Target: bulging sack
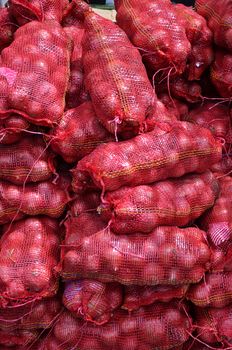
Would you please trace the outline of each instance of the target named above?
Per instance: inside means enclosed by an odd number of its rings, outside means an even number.
[[[104,18],[91,11],[87,4],[80,0],[76,0],[80,13],[84,18],[84,24],[85,32],[83,40],[83,58],[85,85],[91,97],[92,103],[98,118],[105,128],[112,133],[131,130],[139,132],[157,99],[154,91],[150,83],[138,49],[132,45],[125,32],[110,20]]]
[[[2,330],[0,328],[0,340],[1,350],[5,348],[6,345],[6,349],[17,350],[25,350],[32,342],[36,340],[39,335],[38,331],[34,330],[12,330],[14,331]]]
[[[15,17],[20,26],[24,25],[30,21],[36,20],[41,22],[49,20],[54,20],[58,22],[62,21],[64,11],[69,4],[68,0],[58,0],[60,1],[52,0],[9,0],[9,10],[11,14]]]
[[[140,49],[144,59],[152,69],[156,71],[163,68],[168,68],[180,74],[184,72],[186,68],[187,58],[191,51],[191,46],[185,33],[185,29],[180,22],[174,6],[172,5],[170,0],[155,1],[149,0],[145,2],[140,2],[136,0],[116,0],[115,4],[117,12],[117,22],[126,33],[134,45]]]
[[[45,143],[42,137],[38,136],[26,136],[16,144],[6,145],[0,145],[0,179],[4,180],[9,181],[17,185],[21,185],[27,182],[38,182],[48,180],[52,175],[55,171],[54,164],[54,154],[47,148]]]
[[[123,187],[113,192],[108,192],[104,197],[104,202],[98,208],[98,212],[105,221],[109,221],[110,226],[115,233],[122,234],[129,234],[139,232],[149,233],[156,227],[161,225],[182,227],[192,222],[203,214],[208,208],[212,207],[219,192],[219,186],[217,180],[210,171],[199,175],[187,175],[178,179],[172,179],[158,182],[153,184],[134,187]]]
[[[61,26],[56,21],[39,22],[33,21],[18,29],[15,34],[13,43],[2,51],[1,55],[0,78],[0,117],[4,117],[13,112],[18,114],[35,124],[47,126],[51,126],[58,123],[64,111],[65,102],[65,98],[69,77],[69,70],[71,46],[71,41]]]
[[[12,114],[12,115],[3,119],[0,118],[0,144],[10,144],[15,143],[23,138],[24,134],[24,130],[25,131],[30,128],[30,124],[23,118],[21,116]]]
[[[84,29],[78,27],[74,26],[68,26],[64,28],[66,33],[72,40],[73,46],[73,50],[71,54],[70,69],[70,76],[66,96],[66,109],[74,108],[81,104],[84,87],[83,75],[84,75],[83,69],[82,48],[82,40],[84,33]]]
[[[189,286],[185,285],[177,286],[171,286],[159,285],[157,286],[125,286],[124,302],[123,303],[122,308],[131,311],[136,310],[143,306],[150,305],[156,302],[169,302],[174,299],[183,299]]]
[[[123,295],[123,290],[121,285],[117,283],[110,283],[106,284],[95,280],[89,280],[80,280],[68,282],[66,283],[65,290],[63,296],[63,303],[66,308],[71,311],[73,315],[84,320],[92,322],[97,325],[102,325],[106,323],[110,320],[113,315],[114,311],[120,307],[122,303]]]
[[[188,80],[199,80],[201,76],[208,67],[213,61],[213,49],[212,45],[213,37],[211,30],[208,28],[206,20],[194,10],[190,7],[181,4],[173,5],[178,16],[178,20],[185,30],[187,38],[191,44],[191,52],[189,55],[187,62],[187,70]]]
[[[197,306],[202,307],[208,307],[208,306],[216,308],[223,308],[231,303],[232,303],[232,288],[231,284],[232,272],[228,272],[224,272],[207,273],[204,279],[199,283],[195,285],[190,286],[186,296],[189,300]]]
[[[13,40],[13,36],[14,32],[17,28],[17,26],[14,22],[14,20],[10,13],[8,8],[0,8],[0,53],[1,51],[1,50],[9,45]]]
[[[105,282],[118,282],[127,285],[176,285],[194,283],[200,281],[206,271],[210,266],[210,251],[205,239],[205,233],[195,228],[190,228],[182,229],[175,227],[159,227],[147,235],[140,234],[124,235],[116,235],[108,229],[100,226],[104,226],[101,222],[96,220],[96,214],[83,214],[79,217],[70,219],[66,221],[66,236],[64,244],[62,246],[62,269],[61,273],[63,278],[69,280],[84,278],[96,279]]]
[[[26,301],[39,299],[55,295],[58,287],[58,276],[55,270],[59,261],[59,235],[60,229],[57,221],[46,217],[30,218],[14,223],[10,226],[5,226],[0,242],[0,305],[5,306],[13,304],[22,304]]]
[[[226,260],[226,256],[228,252],[228,257],[230,260],[230,248],[232,236],[231,237],[232,229],[232,219],[231,215],[232,207],[232,178],[229,176],[225,176],[220,178],[219,177],[220,193],[218,199],[216,199],[214,206],[205,213],[202,217],[200,221],[199,226],[204,229],[207,233],[208,239],[211,246],[221,252],[221,256],[218,262],[220,262],[221,259]]]
[[[216,343],[217,342],[221,343],[221,348],[226,347],[224,348],[231,347],[232,343],[232,333],[231,335],[232,327],[232,304],[231,304],[223,308],[212,308],[208,307],[204,308],[195,308],[195,321],[197,326],[196,331],[197,329],[197,335],[199,339],[208,344]]]
[[[67,191],[52,183],[47,181],[34,184],[27,184],[24,189],[21,185],[14,185],[5,181],[0,181],[0,225],[5,224],[13,220],[19,219],[27,215],[33,216],[36,215],[46,215],[50,217],[57,218],[61,216],[64,211],[66,205],[70,199]]]
[[[106,130],[98,120],[95,113],[91,102],[85,102],[78,107],[67,111],[64,113],[58,126],[52,130],[53,138],[51,145],[54,151],[62,156],[65,161],[69,163],[76,162],[93,151],[98,145],[114,140],[113,136]]]
[[[209,28],[211,29],[214,35],[214,39],[215,43],[219,46],[230,50],[231,53],[232,49],[232,25],[231,21],[232,11],[232,5],[231,0],[223,0],[219,1],[215,0],[197,0],[195,5],[197,12],[203,16],[207,19]]]
[[[211,81],[216,88],[221,97],[230,98],[232,94],[232,54],[222,50],[217,50],[215,55],[215,59],[212,65],[211,66],[211,73],[210,75]]]
[[[177,303],[161,304],[163,303],[157,303],[151,306],[142,308],[133,312],[129,315],[126,311],[118,310],[110,322],[104,325],[98,326],[82,320],[76,319],[68,312],[63,313],[56,324],[52,333],[45,341],[41,350],[50,349],[52,345],[58,349],[62,343],[62,350],[68,350],[72,348],[77,348],[81,350],[87,350],[91,349],[98,350],[107,350],[112,349],[117,350],[124,349],[135,350],[140,349],[147,350],[155,347],[159,349],[170,349],[185,342],[188,338],[192,328],[190,320],[181,308]]]
[[[0,324],[0,329],[10,332],[17,329],[25,330],[42,329],[47,329],[52,327],[53,323],[59,314],[61,310],[62,306],[60,301],[58,297],[53,297],[51,298],[46,298],[38,301],[34,301],[21,306],[10,306],[1,309]]]
[[[85,189],[97,187],[108,191],[112,191],[126,185],[133,186],[152,183],[160,180],[164,180],[170,177],[178,177],[191,172],[201,173],[208,169],[212,165],[220,160],[222,156],[222,148],[221,141],[215,139],[209,130],[187,122],[176,121],[171,123],[161,123],[151,132],[140,135],[130,140],[122,142],[110,142],[107,144],[98,146],[93,152],[81,160],[73,171],[73,191],[79,192]]]

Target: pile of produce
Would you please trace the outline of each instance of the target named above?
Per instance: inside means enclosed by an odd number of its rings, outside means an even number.
[[[85,0],[9,0],[6,8],[0,9],[0,302],[0,350],[183,350],[232,349],[232,118],[230,100],[232,96],[232,0],[197,0],[195,9],[165,0],[115,0],[116,23],[95,13]]]

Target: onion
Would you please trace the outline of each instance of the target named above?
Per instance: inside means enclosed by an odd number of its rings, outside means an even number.
[[[130,317],[132,318],[126,317],[125,319],[121,321],[120,326],[121,324],[121,330],[124,334],[125,337],[130,334],[135,334],[136,332],[137,326],[137,322],[136,318]]]
[[[136,335],[129,335],[129,333],[127,337],[126,335],[122,342],[122,344],[121,346],[123,350],[135,350],[140,349],[140,341],[138,340]]]
[[[40,292],[46,288],[49,288],[49,283],[51,279],[51,271],[46,267],[40,264],[39,266],[33,265],[30,266],[25,272],[25,284],[30,291],[35,292]]]
[[[102,339],[105,346],[110,349],[113,349],[117,344],[119,336],[119,330],[115,327],[109,327],[109,329],[108,329],[102,333]]]
[[[82,264],[82,261],[78,253],[74,250],[71,250],[65,254],[63,264],[63,269],[66,271],[71,272],[78,271],[78,270]]]
[[[26,296],[26,289],[25,289],[23,284],[20,280],[19,281],[15,275],[16,278],[10,282],[9,281],[7,290],[8,294],[11,298],[22,298]]]

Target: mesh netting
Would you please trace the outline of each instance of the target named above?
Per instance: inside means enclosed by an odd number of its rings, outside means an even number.
[[[69,38],[57,22],[51,21],[41,23],[34,21],[25,25],[17,30],[13,43],[2,51],[1,57],[0,78],[0,110],[3,117],[12,111],[21,115],[33,123],[41,125],[51,125],[57,122],[62,115],[65,103],[65,97],[69,76],[69,64],[71,45]]]
[[[230,115],[230,110],[227,105],[220,104],[218,105],[212,102],[207,102],[202,105],[198,106],[191,110],[186,118],[187,121],[197,124],[201,126],[209,129],[216,137],[220,137],[224,139],[227,144],[232,142],[232,135]]]
[[[115,233],[123,234],[127,234],[139,232],[150,233],[155,227],[164,225],[169,226],[185,226],[201,216],[208,208],[212,207],[219,191],[219,187],[217,181],[210,171],[200,175],[188,175],[176,180],[167,180],[150,185],[146,185],[134,187],[125,187],[121,188],[116,191],[107,193],[104,199],[104,203],[98,207],[98,211],[106,221],[110,220],[110,226]]]
[[[96,14],[89,9],[87,4],[83,5],[83,1],[79,0],[77,2],[84,13],[85,21],[84,19],[85,33],[83,43],[83,61],[85,76],[85,85],[91,97],[96,114],[106,129],[113,133],[116,131],[120,132],[127,129],[134,129],[138,132],[148,114],[150,109],[156,101],[156,96],[149,81],[145,68],[138,50],[132,45],[127,36],[115,23]]]
[[[69,219],[66,223],[66,236],[64,244],[62,248],[62,275],[64,279],[70,279],[91,278],[107,282],[118,282],[127,285],[148,285],[171,284],[175,285],[193,283],[199,281],[209,266],[210,252],[204,237],[205,233],[195,228],[190,228],[182,229],[175,227],[160,227],[156,229],[148,235],[137,234],[129,235],[115,235],[107,229],[101,229],[101,222],[97,221],[97,214],[83,214],[78,218]]]
[[[54,297],[52,298],[42,299],[42,300],[29,303],[22,306],[15,306],[3,308],[1,309],[0,322],[0,329],[10,331],[17,329],[37,329],[48,328],[52,327],[53,322],[58,315],[61,310],[61,303],[58,298]]]
[[[229,173],[232,169],[232,159],[230,153],[231,153],[232,139],[232,130],[231,123],[230,110],[228,106],[221,104],[216,104],[212,102],[208,102],[196,107],[189,112],[188,116],[185,117],[185,120],[192,122],[201,126],[209,129],[217,138],[221,138],[224,143],[223,150],[223,157],[221,161],[217,163],[210,167],[213,172],[220,174],[224,174]]]
[[[224,307],[232,302],[232,286],[231,284],[232,272],[219,272],[217,273],[207,273],[205,277],[200,283],[196,285],[192,285],[189,289],[187,293],[187,298],[192,301],[196,305],[202,307],[210,306],[218,308]]]
[[[172,299],[177,298],[181,299],[185,296],[188,286],[182,285],[184,286],[165,286],[126,286],[125,291],[124,300],[122,308],[130,311],[138,309],[143,306],[150,305],[156,302],[170,302]]]
[[[75,217],[75,216],[79,216],[81,213],[90,211],[98,209],[97,208],[101,202],[100,197],[100,193],[98,192],[91,192],[87,193],[78,194],[75,196],[75,200],[71,203],[71,215]]]
[[[25,215],[45,215],[56,218],[60,217],[64,211],[66,205],[69,200],[69,197],[67,192],[63,190],[58,186],[50,182],[43,182],[36,184],[27,184],[25,188],[2,181],[0,181],[0,223],[1,225],[11,221],[13,219],[19,218]]]
[[[114,310],[118,309],[122,303],[122,285],[115,283],[110,283],[106,284],[98,281],[92,280],[80,280],[66,283],[66,285],[63,297],[63,303],[65,307],[69,310],[77,317],[94,323],[100,325],[107,323],[113,315]]]
[[[200,127],[187,122],[178,122],[164,123],[154,129],[154,131],[140,135],[131,140],[116,143],[112,142],[98,147],[92,153],[81,160],[73,171],[73,189],[77,192],[89,188],[99,187],[111,191],[125,185],[135,186],[141,184],[146,184],[165,179],[169,177],[179,177],[190,172],[203,172],[213,164],[221,160],[221,153],[222,149],[221,142],[216,140],[209,130]]]
[[[84,34],[84,30],[75,26],[71,26],[69,27],[65,27],[64,29],[66,33],[71,39],[73,43],[73,50],[71,55],[70,70],[70,77],[67,91],[66,96],[66,109],[74,108],[78,106],[82,101],[82,97],[81,93],[84,88],[83,83],[84,85],[83,78],[83,72],[82,51],[82,47],[81,42]]]
[[[24,183],[25,181],[30,182],[37,182],[49,179],[54,171],[54,167],[53,162],[54,155],[50,151],[46,149],[46,145],[42,138],[38,136],[37,137],[31,136],[25,136],[22,140],[15,144],[9,145],[0,145],[0,179],[6,180],[19,185]]]
[[[80,10],[78,2],[78,0],[72,0],[65,9],[63,13],[62,26],[64,27],[68,27],[73,26],[77,28],[82,29],[84,28],[83,22],[83,18],[80,17]]]
[[[229,49],[231,52],[232,48],[232,23],[231,19],[232,13],[232,5],[231,0],[196,0],[196,8],[198,12],[208,20],[208,26],[212,31],[214,35],[214,40],[217,45]]]
[[[214,208],[208,210],[203,216],[200,222],[200,225],[207,233],[209,241],[213,248],[217,249],[219,255],[217,258],[219,263],[226,262],[228,253],[228,259],[231,259],[230,254],[231,247],[232,229],[232,222],[231,218],[232,204],[232,177],[227,176],[219,178],[220,189],[220,193],[219,197],[215,202]],[[221,256],[219,253],[221,250]]]
[[[221,51],[217,50],[214,62],[211,67],[211,80],[214,85],[221,96],[226,98],[230,98],[232,93],[232,54],[221,50]]]
[[[178,4],[174,6],[178,16],[179,25],[180,23],[185,30],[186,35],[192,47],[191,52],[188,58],[188,62],[187,71],[189,80],[199,80],[202,74],[211,63],[213,60],[212,33],[208,27],[205,19],[191,8],[181,4]]]
[[[189,337],[188,333],[191,329],[190,320],[176,303],[170,304],[164,304],[158,303],[151,306],[143,308],[130,314],[125,311],[117,311],[110,322],[101,326],[97,326],[74,318],[68,313],[64,313],[54,327],[53,334],[46,340],[42,350],[49,349],[58,349],[67,350],[74,349],[87,350],[92,349],[96,350],[123,349],[138,350],[136,349],[146,350],[150,349],[165,350],[170,349],[177,345],[184,343]],[[56,343],[56,347],[50,347]]]
[[[210,170],[218,176],[222,176],[226,174],[231,174],[232,168],[232,156],[227,154],[223,154],[223,157],[221,161],[217,163],[210,167]]]
[[[178,99],[184,100],[185,102],[192,103],[201,102],[202,100],[202,89],[200,84],[196,81],[191,81],[187,80],[184,76],[179,76],[181,77],[176,77],[170,78],[170,81],[164,80],[164,82],[157,85],[158,92],[156,93],[171,93],[171,96],[173,96]]]
[[[15,302],[22,304],[25,300],[38,299],[47,296],[53,296],[57,289],[57,274],[55,270],[59,260],[59,238],[58,234],[61,230],[57,222],[53,219],[44,217],[38,218],[30,218],[14,223],[9,227],[6,226],[0,241],[0,304],[5,305]]]
[[[13,40],[13,36],[14,32],[17,28],[17,27],[14,23],[14,21],[12,17],[9,12],[8,8],[0,8],[0,53],[2,49],[10,44]]]
[[[23,136],[23,130],[27,130],[30,126],[30,125],[25,119],[18,115],[12,115],[4,119],[0,119],[0,144],[11,144],[16,142],[20,140]]]
[[[38,334],[35,330],[15,330],[11,331],[3,330],[0,329],[0,342],[1,350],[5,348],[2,346],[6,346],[6,349],[12,350],[12,349],[17,350],[26,350],[27,346],[31,343],[37,338]]]
[[[170,98],[170,97],[167,93],[163,93],[158,95],[159,100],[162,101],[165,106],[170,113],[170,114],[174,115],[176,119],[181,120],[185,120],[187,115],[188,115],[188,105],[185,103],[179,100],[174,98]]]
[[[231,304],[223,308],[212,308],[208,307],[204,308],[195,308],[195,319],[197,326],[198,338],[209,344],[217,342],[221,342],[225,347],[230,349],[232,345],[232,306]]]
[[[52,142],[52,147],[54,151],[62,156],[66,162],[71,163],[76,162],[93,151],[98,145],[114,140],[113,136],[101,125],[96,116],[91,102],[86,102],[76,108],[72,109],[65,112],[58,126],[53,131],[54,138]]]
[[[16,19],[21,26],[30,21],[36,20],[40,21],[49,20],[56,20],[57,22],[61,22],[63,15],[65,9],[69,3],[68,0],[58,0],[60,1],[54,0],[9,0],[9,9],[11,13]]]
[[[140,48],[145,60],[152,68],[156,70],[169,67],[174,69],[180,73],[185,70],[187,58],[191,50],[191,46],[186,36],[184,28],[180,22],[175,9],[169,0],[155,1],[151,0],[140,2],[136,0],[117,0],[115,2],[117,13],[117,21],[122,28],[126,33],[135,46]]]
[[[208,350],[210,349],[209,344],[204,344],[197,339],[190,338],[186,343],[181,346],[177,348],[173,348],[172,350]],[[222,350],[222,345],[217,343],[213,344],[210,345],[215,349]]]

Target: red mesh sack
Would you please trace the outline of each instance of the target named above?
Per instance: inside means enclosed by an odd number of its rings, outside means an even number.
[[[218,105],[214,105],[216,104],[211,102],[207,102],[202,105],[196,107],[190,111],[186,119],[188,121],[201,126],[209,129],[216,137],[220,137],[224,139],[226,144],[232,143],[232,135],[230,115],[230,111],[228,107],[224,105],[220,104]]]
[[[13,41],[13,36],[14,32],[17,28],[12,17],[9,12],[9,9],[7,8],[0,8],[0,51],[7,46]]]
[[[189,340],[180,347],[176,349],[177,348],[173,348],[173,350],[209,350],[210,348],[208,344],[205,344],[197,339],[195,341],[193,338],[189,338],[191,339]],[[222,350],[222,345],[217,343],[213,344],[210,345],[215,349]]]
[[[96,210],[97,208],[101,203],[100,197],[100,193],[99,192],[95,192],[91,191],[93,192],[81,193],[83,194],[78,194],[75,196],[75,200],[71,203],[71,210],[70,208],[71,214],[73,217],[78,216],[82,213]]]
[[[64,29],[68,36],[72,39],[73,45],[73,50],[71,55],[70,70],[70,75],[68,87],[66,95],[66,109],[76,108],[82,101],[82,97],[81,93],[82,93],[84,88],[83,85],[83,73],[82,50],[82,44],[81,44],[84,33],[84,30],[75,26],[65,27]]]
[[[83,20],[80,15],[80,8],[77,0],[72,0],[65,9],[63,13],[62,26],[65,27],[69,27],[73,26],[80,29],[84,29]]]
[[[10,349],[21,350],[25,350],[27,349],[29,344],[36,340],[38,336],[38,332],[30,330],[17,330],[11,331],[1,330],[0,328],[0,342],[1,350],[5,348],[2,346],[6,346],[7,349],[12,350]],[[15,346],[16,348],[13,347]]]
[[[83,61],[85,76],[85,86],[90,95],[96,113],[99,119],[106,129],[112,133],[124,131],[128,129],[134,130],[138,133],[157,98],[148,78],[145,68],[138,50],[132,45],[127,36],[115,23],[102,17],[91,11],[88,5],[80,0],[75,0],[84,16],[85,34],[83,40]]]
[[[144,126],[141,131],[141,133],[146,133],[155,129],[160,122],[175,122],[177,118],[176,117],[172,112],[173,111],[168,110],[165,105],[161,101],[157,100],[156,103],[151,110],[150,115],[146,118],[146,122]],[[128,140],[128,139],[136,136],[136,133],[129,135],[129,137],[123,137],[119,140]],[[122,136],[126,135],[124,133]]]
[[[193,172],[202,173],[213,164],[221,160],[221,142],[215,139],[210,131],[190,123],[177,121],[170,123],[163,123],[155,128],[152,132],[140,135],[130,140],[122,142],[111,142],[107,144],[98,146],[92,153],[81,160],[73,171],[73,190],[77,192],[85,189],[98,187],[110,191],[115,190],[125,185],[134,186],[142,184],[146,184],[165,179],[169,177],[179,177],[187,173]]]
[[[22,304],[26,300],[34,300],[54,295],[57,289],[57,274],[54,268],[57,266],[59,257],[59,238],[58,233],[60,229],[56,220],[45,217],[38,218],[30,218],[14,223],[9,227],[5,226],[0,242],[0,304],[5,305],[17,302],[18,304]]]
[[[187,293],[187,298],[196,305],[201,307],[212,306],[210,307],[222,308],[226,306],[232,302],[232,288],[231,284],[232,272],[220,272],[216,273],[208,273],[202,281],[196,285],[191,285]]]
[[[70,2],[67,0],[58,0],[60,1],[54,0],[9,0],[9,8],[10,12],[16,19],[20,26],[21,26],[30,21],[36,20],[41,22],[47,20],[56,20],[57,22],[61,22],[63,15],[65,9]]]
[[[185,119],[186,120],[199,125],[203,127],[208,128],[217,138],[221,138],[224,143],[223,151],[223,157],[221,161],[211,166],[211,170],[219,174],[225,174],[229,172],[232,168],[232,159],[230,155],[231,148],[232,142],[232,133],[231,124],[230,111],[228,107],[222,104],[216,105],[210,102],[206,102],[205,104],[198,106],[190,111],[188,115]]]
[[[30,125],[25,119],[18,115],[12,115],[4,119],[0,119],[0,144],[11,144],[16,142],[20,140],[23,136],[23,131],[29,129]]]
[[[232,48],[232,22],[231,18],[232,14],[232,5],[231,0],[197,0],[195,5],[198,13],[205,17],[208,21],[208,26],[212,31],[214,35],[214,40],[217,45],[229,49],[231,52]]]
[[[176,119],[181,120],[185,120],[185,119],[188,114],[188,105],[185,103],[177,99],[173,98],[171,98],[167,93],[163,93],[158,95],[159,100],[162,102],[170,113],[170,114],[174,115]]]
[[[112,316],[114,311],[120,307],[122,303],[122,286],[116,283],[112,283],[106,284],[98,281],[92,280],[81,280],[77,281],[68,282],[66,285],[63,297],[63,303],[65,307],[69,310],[77,317],[94,323],[97,325],[102,325],[106,323],[110,320]]]
[[[68,193],[62,189],[58,186],[50,182],[43,182],[36,184],[27,184],[25,188],[2,181],[0,181],[0,225],[4,224],[14,219],[22,217],[26,215],[46,215],[51,217],[56,218],[60,217],[64,211],[65,207],[67,203],[70,199]]]
[[[198,102],[202,100],[202,92],[201,85],[196,81],[189,81],[183,76],[179,77],[175,77],[171,78],[169,82],[167,81],[166,81],[158,87],[159,91],[167,93],[167,92],[170,88],[171,95],[176,98],[179,99],[186,101],[189,103],[194,103]]]
[[[143,306],[150,305],[156,302],[169,302],[175,298],[183,299],[188,288],[189,287],[184,285],[182,286],[159,286],[126,286],[125,291],[124,300],[122,308],[131,311],[135,310]]]
[[[117,12],[117,22],[126,33],[132,42],[136,47],[140,48],[146,62],[155,70],[163,68],[171,68],[180,73],[184,72],[188,56],[191,50],[191,46],[185,34],[185,29],[179,19],[175,9],[169,0],[155,1],[149,0],[145,2],[139,2],[136,0],[116,0],[115,4]]]
[[[76,349],[85,350],[93,349],[96,350],[118,350],[122,349],[127,350],[148,350],[156,348],[161,350],[170,349],[174,346],[184,343],[189,337],[191,330],[191,321],[176,303],[164,304],[158,303],[151,306],[142,308],[129,314],[125,311],[121,310],[117,311],[110,322],[101,326],[97,326],[78,319],[73,318],[71,314],[67,313],[63,313],[59,320],[54,327],[53,334],[45,342],[43,350],[48,349],[58,349],[62,343],[62,350]],[[50,346],[54,342],[57,347]]]
[[[227,154],[223,154],[223,157],[221,161],[217,163],[210,167],[210,170],[217,176],[223,176],[231,174],[232,168],[232,158],[231,156]]]
[[[54,321],[58,316],[61,310],[61,304],[58,298],[54,297],[52,298],[48,298],[37,301],[20,306],[11,306],[1,309],[0,324],[0,329],[8,331],[12,331],[18,329],[30,330],[35,329],[46,329],[52,327]]]
[[[221,252],[220,260],[226,258],[227,252],[229,257],[230,246],[232,242],[232,221],[231,217],[232,205],[232,178],[228,176],[223,177],[219,178],[220,190],[220,194],[213,207],[206,212],[201,219],[200,225],[207,233],[209,241],[213,248]]]
[[[206,69],[213,61],[213,55],[212,40],[213,38],[211,30],[208,27],[205,19],[191,8],[181,4],[178,4],[174,6],[178,16],[179,25],[180,23],[184,29],[185,28],[186,35],[192,47],[191,52],[188,58],[188,67],[187,65],[188,79],[191,80],[198,80]]]
[[[86,225],[84,223],[83,214],[78,218],[69,219],[66,223],[66,235],[65,242],[62,248],[62,275],[64,279],[70,279],[91,278],[106,282],[118,282],[127,285],[148,285],[171,284],[175,285],[182,284],[194,283],[200,280],[208,267],[209,269],[210,252],[204,237],[205,233],[195,228],[190,228],[182,229],[175,227],[159,227],[147,235],[137,234],[127,236],[123,235],[118,236],[106,229],[99,230],[101,223],[96,222],[96,214],[85,214]]]
[[[214,85],[221,96],[226,98],[230,98],[232,94],[232,54],[221,50],[221,51],[217,50],[216,53],[215,59],[211,67],[211,81]]]
[[[41,125],[49,126],[58,122],[64,111],[65,97],[69,76],[69,65],[71,44],[69,39],[65,32],[56,21],[50,21],[42,23],[34,21],[25,25],[17,30],[13,43],[7,48],[3,50],[1,56],[0,79],[1,84],[0,91],[0,113],[2,117],[8,116],[11,112],[17,113],[33,123]]]
[[[72,109],[65,112],[58,126],[53,131],[53,135],[54,137],[51,145],[54,151],[62,156],[66,162],[71,163],[76,162],[93,151],[98,145],[112,141],[113,141],[113,136],[101,125],[96,116],[91,102],[86,102],[76,108]]]
[[[0,145],[0,179],[6,180],[19,185],[25,182],[37,182],[49,179],[54,171],[54,166],[53,164],[54,156],[47,148],[45,143],[41,137],[37,136],[25,136],[20,142],[15,144],[9,145]]]
[[[208,344],[219,342],[223,344],[227,348],[232,346],[232,304],[223,308],[209,308],[211,307],[203,308],[195,308],[195,319],[197,327],[198,338]]]
[[[150,233],[155,227],[164,225],[169,226],[185,226],[199,217],[209,208],[213,206],[214,202],[219,191],[219,187],[217,181],[210,171],[200,175],[188,175],[176,180],[168,180],[148,185],[133,187],[122,187],[116,191],[107,193],[104,199],[104,203],[98,207],[98,211],[106,221],[110,219],[110,226],[115,233],[123,234],[127,234],[139,232]]]

